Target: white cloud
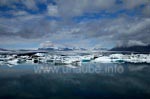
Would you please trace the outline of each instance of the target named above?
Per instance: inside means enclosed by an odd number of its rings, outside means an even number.
[[[37,10],[38,8],[36,4],[36,1],[34,0],[21,0],[21,2],[25,5],[27,9],[33,10]]]
[[[24,11],[17,11],[13,12],[13,15],[17,16],[15,17],[20,16],[24,16],[29,15],[28,12]]]
[[[54,44],[50,41],[45,41],[45,42],[40,44],[40,47],[45,48],[54,47]]]
[[[135,45],[142,46],[146,46],[148,44],[146,44],[141,41],[133,40],[129,40],[127,46],[137,46]]]
[[[59,16],[58,9],[59,8],[55,5],[48,5],[48,9],[47,7],[48,11],[48,15],[51,16]]]

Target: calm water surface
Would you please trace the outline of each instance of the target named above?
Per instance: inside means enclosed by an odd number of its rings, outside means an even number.
[[[131,98],[132,99],[134,98],[139,99],[150,99],[150,65],[146,64],[111,64],[89,63],[85,63],[81,65],[83,66],[58,66],[60,65],[55,66],[52,64],[36,64],[38,65],[26,64],[18,65],[10,67],[8,66],[0,66],[0,99],[57,99],[61,98],[68,99],[73,98],[75,99],[92,98],[123,99]]]

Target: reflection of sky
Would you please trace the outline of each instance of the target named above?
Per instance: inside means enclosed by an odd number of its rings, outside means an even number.
[[[124,74],[137,71],[142,71],[143,69],[148,67],[149,66],[144,64],[142,65],[137,65],[135,68],[134,64],[117,64],[107,63],[109,64],[103,63],[82,63],[82,65],[81,66],[61,65],[62,66],[51,64],[33,64],[35,65],[29,64],[23,64],[11,66],[4,65],[0,67],[0,72],[1,76],[5,75],[6,73],[9,77],[9,75],[15,74],[14,76],[18,75],[22,75],[30,73],[35,74],[100,74],[113,75]]]
[[[77,0],[76,1],[72,0],[41,0],[25,0],[20,1],[14,0],[8,1],[10,0],[0,0],[0,48],[14,48],[12,49],[19,48],[38,48],[40,44],[46,41],[51,41],[56,44],[78,47],[102,47],[111,48],[117,45],[131,46],[132,45],[145,45],[150,43],[149,37],[150,35],[150,17],[150,11],[149,13],[150,6],[150,2],[147,0],[131,0],[133,1],[127,0],[97,0],[93,2],[90,0],[83,1]]]
[[[14,74],[4,77],[0,77],[0,97],[4,97],[17,98],[46,98],[59,97],[64,98],[69,97],[74,98],[80,98],[85,97],[83,98],[96,97],[106,97],[106,96],[111,98],[126,97],[126,98],[133,97],[139,97],[143,99],[144,99],[145,96],[149,97],[150,91],[149,87],[150,87],[149,82],[150,84],[149,75],[149,71],[150,69],[148,65],[147,65],[146,69],[142,69],[137,71],[126,72],[122,74],[118,74],[110,75],[101,73],[99,74],[89,74],[91,73],[83,74],[72,73],[58,74],[52,74],[54,73],[46,74],[41,74],[25,73],[20,76],[16,75],[15,77]],[[20,69],[28,69],[32,66],[28,67],[25,67],[25,64],[23,67],[19,66],[13,67],[11,68]],[[124,67],[130,67],[134,68],[139,67],[143,67],[143,65],[127,65]],[[0,70],[4,69],[2,65]],[[5,69],[7,68],[4,65]],[[109,64],[109,66],[113,66],[111,65]]]

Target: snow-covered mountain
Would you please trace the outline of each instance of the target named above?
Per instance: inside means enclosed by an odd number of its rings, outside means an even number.
[[[83,48],[79,48],[65,47],[49,47],[45,48],[38,48],[38,50],[42,50],[53,51],[76,51],[74,50],[86,51],[88,49]]]
[[[53,51],[72,51],[74,49],[65,47],[64,48],[54,47],[48,47],[46,48],[38,48],[38,50],[42,50]]]

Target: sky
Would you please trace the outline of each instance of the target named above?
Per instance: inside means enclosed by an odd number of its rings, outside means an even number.
[[[144,46],[150,44],[150,0],[0,0],[0,48],[15,49],[28,49],[28,48],[32,49],[42,47],[46,45],[47,47],[52,45],[70,47],[95,48],[112,48],[118,46],[130,46],[139,45]]]

